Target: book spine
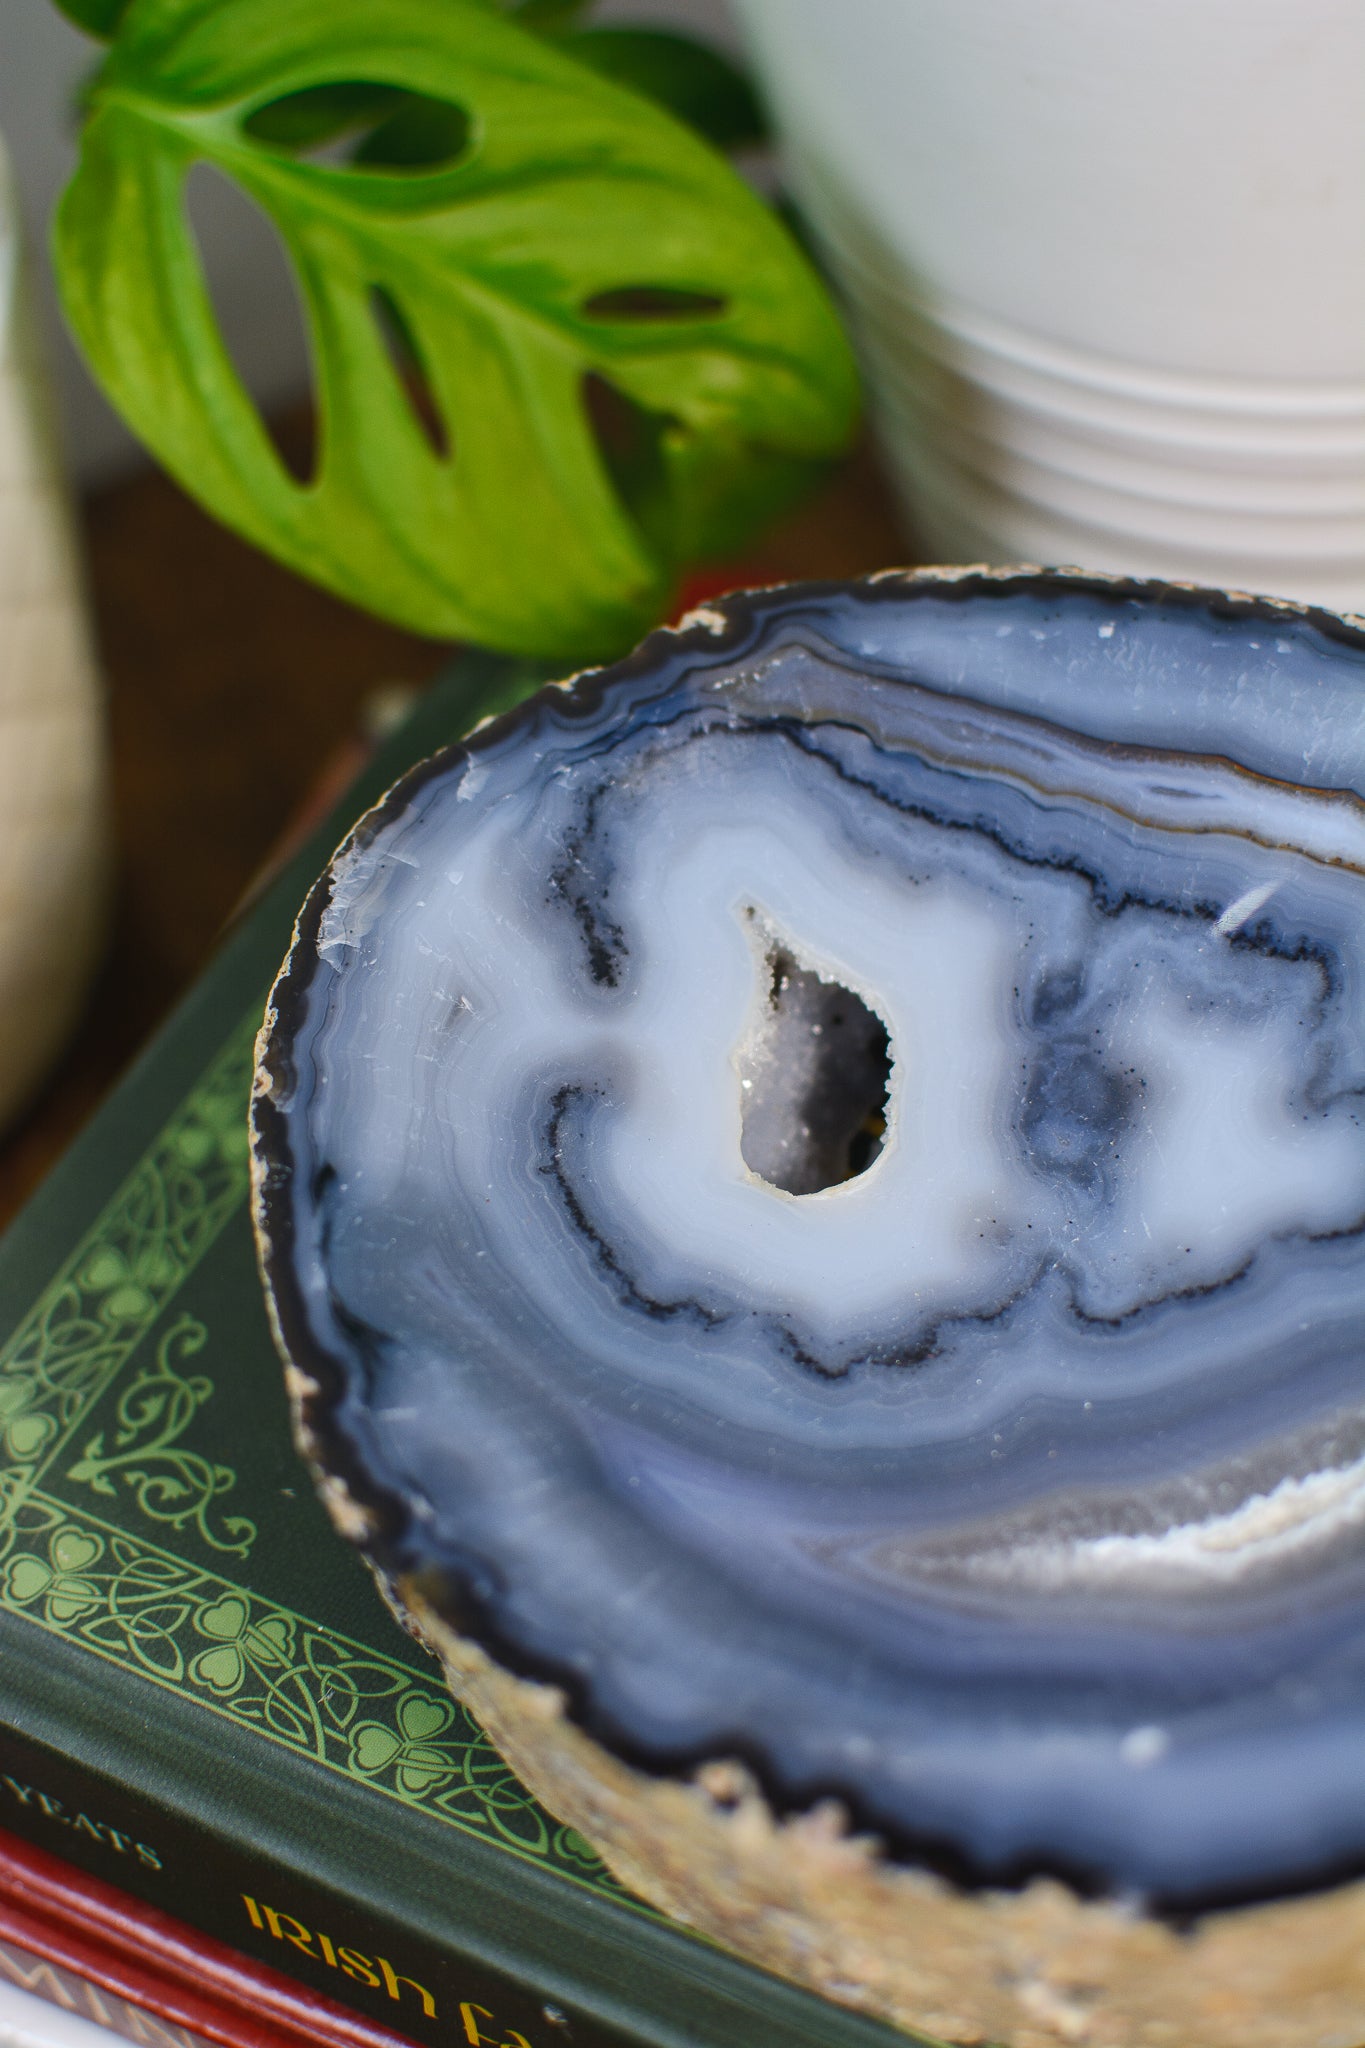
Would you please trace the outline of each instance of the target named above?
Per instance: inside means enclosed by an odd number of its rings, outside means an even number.
[[[225,2048],[226,2036],[219,2035],[217,2044],[179,2023],[94,1982],[46,1954],[44,1943],[27,1948],[8,1938],[10,1916],[0,1908],[0,1985],[9,1986],[147,2048]],[[245,2037],[234,2037],[232,2048],[247,2048]]]
[[[209,2042],[220,2048],[414,2048],[406,2038],[310,1993],[208,1937],[193,1933],[176,1919],[0,1830],[0,1983],[7,1982],[154,2048],[183,2048]]]
[[[140,1898],[372,2022],[357,2029],[351,2048],[374,2048],[373,2023],[446,2048],[645,2048],[641,2039],[584,2014],[563,2012],[485,1962],[407,1933],[401,1924],[358,1913],[352,1902],[299,1871],[248,1854],[215,1831],[155,1805],[8,1727],[0,1730],[0,1822],[19,1837]]]

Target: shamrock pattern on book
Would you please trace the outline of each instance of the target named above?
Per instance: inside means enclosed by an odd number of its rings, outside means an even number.
[[[21,1506],[1,1540],[0,1605],[126,1668],[408,1805],[537,1860],[634,1906],[582,1839],[544,1813],[460,1706],[435,1681],[425,1686],[408,1667],[156,1547],[37,1493]]]
[[[249,1197],[245,1121],[257,1012],[239,1026],[0,1351],[0,1608],[411,1808],[531,1859],[645,1914],[579,1837],[546,1815],[435,1676],[429,1684],[403,1664],[226,1576],[230,1558],[247,1559],[257,1536],[253,1522],[229,1509],[235,1470],[182,1441],[215,1389],[208,1377],[186,1370],[208,1339],[205,1320],[184,1311],[162,1329],[180,1289]],[[127,1505],[169,1532],[194,1531],[225,1568],[184,1558],[94,1512],[101,1500],[112,1514]],[[105,1395],[114,1403],[110,1417],[82,1440],[78,1432]],[[90,1491],[90,1509],[58,1496],[57,1482]],[[138,1363],[139,1348],[155,1345],[150,1362]]]

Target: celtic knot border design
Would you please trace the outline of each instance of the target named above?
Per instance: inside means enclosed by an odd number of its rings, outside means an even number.
[[[236,1471],[179,1444],[179,1439],[213,1391],[213,1382],[203,1375],[185,1376],[178,1368],[202,1349],[209,1338],[205,1325],[190,1315],[181,1315],[160,1339],[154,1364],[142,1367],[119,1395],[111,1445],[102,1429],[88,1441],[81,1456],[63,1476],[106,1497],[116,1495],[120,1479],[132,1490],[139,1508],[149,1519],[180,1529],[191,1523],[211,1550],[248,1557],[257,1533],[255,1524],[242,1514],[215,1514],[215,1505],[236,1486]]]
[[[653,1914],[613,1878],[584,1839],[545,1813],[446,1689],[362,1644],[42,1490],[42,1481],[250,1191],[246,1122],[256,1024],[255,1012],[237,1028],[0,1351],[0,1609],[342,1775],[642,1913]],[[194,1526],[212,1550],[246,1556],[256,1533],[247,1518],[213,1515],[237,1475],[177,1441],[213,1389],[178,1370],[205,1341],[204,1324],[183,1314],[163,1332],[155,1358],[122,1389],[112,1428],[89,1437],[63,1477],[108,1498],[129,1487],[141,1512],[169,1527]]]
[[[36,1493],[21,1506],[3,1540],[0,1607],[349,1778],[642,1911],[648,1911],[613,1878],[582,1838],[547,1814],[505,1764],[476,1723],[442,1687],[366,1646],[58,1501]]]
[[[244,1106],[248,1098],[256,1022],[254,1015],[240,1026],[34,1304],[0,1353],[0,1528],[14,1515],[248,1193],[249,1171]]]

